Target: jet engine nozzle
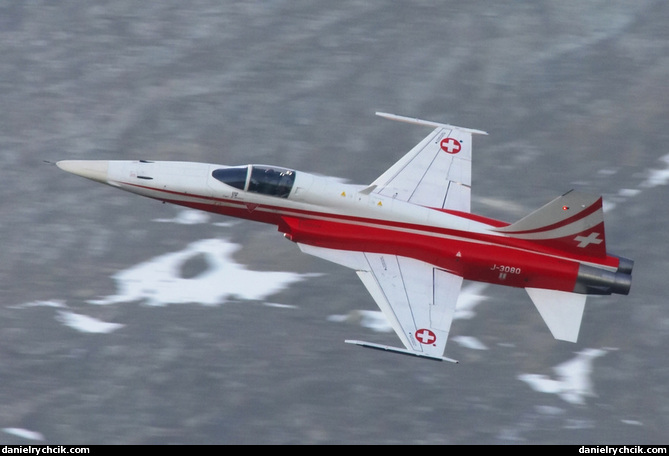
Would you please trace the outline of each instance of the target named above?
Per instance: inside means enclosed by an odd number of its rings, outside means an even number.
[[[633,260],[623,257],[616,255],[610,255],[619,259],[619,265],[617,271],[622,273],[631,274],[634,266],[634,260]]]
[[[578,274],[574,290],[575,293],[602,295],[619,294],[628,295],[630,290],[632,281],[632,275],[625,272],[621,272],[621,269],[615,272],[587,265],[581,264],[579,268]],[[631,270],[632,266],[628,266],[631,273]]]

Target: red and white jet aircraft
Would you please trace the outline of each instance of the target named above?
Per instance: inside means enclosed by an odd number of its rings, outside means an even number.
[[[430,127],[434,130],[409,152],[369,185],[353,185],[295,170],[265,165],[226,166],[191,162],[70,160],[60,161],[56,165],[65,171],[143,196],[204,211],[273,224],[304,252],[354,269],[401,340],[405,349],[352,340],[348,343],[443,361],[457,362],[443,356],[463,279],[526,289],[556,340],[577,341],[587,294],[629,294],[634,261],[607,253],[601,197],[570,191],[512,224],[470,213],[472,135],[486,132],[384,113],[376,113],[386,118]]]

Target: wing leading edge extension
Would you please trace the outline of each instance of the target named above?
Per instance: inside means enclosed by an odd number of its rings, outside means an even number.
[[[404,345],[405,349],[359,341],[346,341],[353,344],[442,361],[458,362],[443,356],[463,279],[426,263],[410,258],[374,253],[345,251],[299,244],[300,249],[304,252],[354,269],[373,298]]]

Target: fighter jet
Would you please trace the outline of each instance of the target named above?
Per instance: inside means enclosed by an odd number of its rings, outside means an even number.
[[[403,343],[403,348],[347,339],[350,344],[441,361],[458,362],[444,354],[463,279],[525,289],[554,337],[559,340],[577,342],[587,295],[629,294],[634,261],[607,253],[602,198],[571,190],[513,224],[470,213],[471,190],[472,137],[484,131],[378,112],[384,118],[430,127],[432,132],[369,185],[356,185],[283,167],[258,164],[235,166],[176,161],[64,160],[56,164],[65,171],[133,193],[180,206],[274,225],[302,251],[354,270]]]

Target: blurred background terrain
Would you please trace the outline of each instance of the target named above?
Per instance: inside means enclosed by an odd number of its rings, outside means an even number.
[[[468,2],[302,1],[8,1],[0,3],[0,440],[1,444],[285,444],[666,444],[669,421],[669,315],[666,290],[669,159],[669,3],[660,0]],[[185,211],[73,177],[44,162],[65,159],[126,159],[185,160],[227,164],[268,163],[369,184],[430,131],[374,117],[377,110],[486,130],[491,135],[474,139],[472,211],[512,222],[572,188],[604,195],[609,251],[637,260],[631,296],[589,298],[578,344],[554,341],[524,290],[467,284],[446,354],[461,361],[459,365],[436,363],[345,345],[346,338],[398,345],[399,341],[379,320],[376,306],[353,272],[304,254],[270,227]]]

